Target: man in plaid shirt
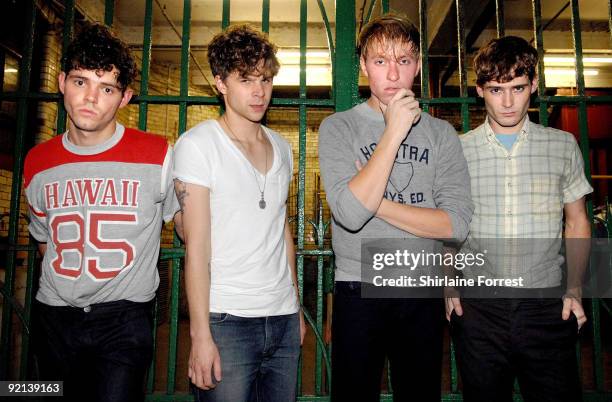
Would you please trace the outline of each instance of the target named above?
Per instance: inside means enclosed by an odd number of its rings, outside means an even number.
[[[462,136],[461,141],[471,177],[471,189],[475,210],[468,237],[461,251],[486,254],[486,264],[463,273],[468,278],[502,279],[498,283],[515,283],[506,287],[468,288],[459,297],[447,297],[446,310],[456,348],[465,401],[511,401],[515,377],[518,381],[524,401],[581,401],[581,393],[575,349],[578,331],[586,320],[581,301],[580,279],[588,261],[590,225],[585,208],[585,196],[593,191],[585,176],[581,154],[572,134],[530,122],[527,113],[531,96],[537,89],[537,51],[522,38],[509,36],[491,41],[479,51],[474,61],[479,96],[483,97],[487,114],[484,124]],[[559,254],[563,234],[566,240],[568,276],[567,285],[563,284],[562,266],[565,259]]]

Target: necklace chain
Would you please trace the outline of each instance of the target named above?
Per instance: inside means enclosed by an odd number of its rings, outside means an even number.
[[[260,197],[259,206],[261,209],[265,209],[266,203],[264,194],[266,189],[268,168],[268,153],[267,146],[268,145],[264,144],[265,156],[265,170],[264,177],[263,188],[260,186],[256,170],[251,162],[249,161],[250,166],[252,170],[253,175],[255,179],[257,187],[260,193]],[[229,131],[230,138],[234,141],[244,150],[245,156],[248,156],[248,152],[240,140],[236,137],[227,119],[225,113],[222,118]],[[261,130],[261,125],[257,131]]]

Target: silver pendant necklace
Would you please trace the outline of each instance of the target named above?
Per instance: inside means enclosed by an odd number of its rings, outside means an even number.
[[[268,154],[267,147],[264,143],[265,155],[265,172],[264,177],[263,188],[260,186],[256,170],[253,166],[249,160],[249,164],[252,170],[256,183],[258,189],[260,193],[260,199],[258,204],[260,209],[265,209],[267,204],[266,205],[265,196],[264,197],[267,180],[268,166]],[[246,149],[238,139],[235,135],[228,122],[225,113],[222,118],[225,124],[228,128],[231,134],[230,138],[238,144],[244,150],[245,158],[248,154]],[[261,130],[261,126],[260,126],[258,131]]]

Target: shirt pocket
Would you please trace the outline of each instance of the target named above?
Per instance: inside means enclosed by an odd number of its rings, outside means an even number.
[[[533,213],[536,218],[540,217],[544,219],[555,218],[562,212],[562,197],[559,176],[548,176],[534,177],[530,184],[530,205]]]

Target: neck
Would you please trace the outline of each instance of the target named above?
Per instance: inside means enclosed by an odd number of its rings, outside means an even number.
[[[75,145],[80,146],[95,146],[103,143],[112,137],[116,130],[116,121],[113,121],[101,130],[95,131],[88,131],[80,129],[74,125],[73,121],[69,121],[68,128],[68,133],[67,133],[69,141]]]
[[[382,114],[385,112],[387,105],[382,104],[379,99],[373,96],[371,96],[367,101],[368,106],[375,111],[380,113]]]
[[[225,112],[218,120],[222,122],[228,128],[231,135],[238,141],[248,143],[255,142],[261,139],[263,135],[261,129],[261,122],[253,122],[239,116],[232,116],[232,113]]]

